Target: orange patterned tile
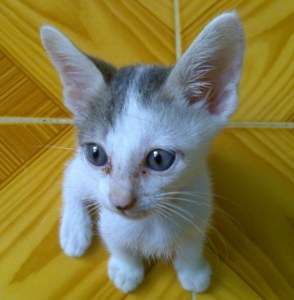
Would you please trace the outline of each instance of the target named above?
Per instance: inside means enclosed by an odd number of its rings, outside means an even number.
[[[51,125],[31,125],[15,124],[13,125],[0,125],[0,135],[1,139],[0,148],[1,155],[0,162],[0,189],[13,179],[19,173],[25,173],[28,166],[31,163],[44,151],[48,148],[57,136],[65,128],[62,124],[57,126]]]
[[[57,117],[65,118],[70,116],[69,113],[60,101],[53,101],[45,92],[23,72],[6,56],[0,50],[0,67],[1,71],[0,80],[0,117],[46,117],[59,118]]]

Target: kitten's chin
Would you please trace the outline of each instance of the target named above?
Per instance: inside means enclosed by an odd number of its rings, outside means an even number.
[[[140,220],[149,217],[153,212],[152,210],[148,211],[144,210],[138,211],[130,210],[126,210],[122,211],[115,209],[116,208],[106,206],[105,208],[109,211],[127,219],[134,220]]]
[[[148,217],[151,213],[147,211],[134,212],[126,210],[127,211],[120,211],[122,212],[118,211],[117,213],[122,216],[128,219],[135,220],[140,220],[145,218]]]

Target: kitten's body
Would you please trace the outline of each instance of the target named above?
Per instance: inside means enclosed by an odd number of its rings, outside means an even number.
[[[172,259],[184,289],[201,292],[208,287],[211,269],[201,254],[212,211],[211,183],[205,159],[212,139],[226,123],[229,116],[236,107],[237,91],[243,54],[243,32],[237,17],[233,14],[224,14],[210,24],[173,69],[139,65],[118,70],[105,63],[82,54],[63,36],[53,28],[44,27],[42,34],[44,44],[61,76],[64,86],[64,100],[74,114],[79,136],[79,143],[77,153],[65,172],[63,193],[64,203],[60,234],[61,246],[69,256],[81,256],[92,242],[92,225],[86,202],[91,201],[100,206],[99,228],[101,235],[111,253],[108,271],[110,277],[117,287],[126,292],[133,290],[143,280],[144,272],[142,259],[152,257]]]

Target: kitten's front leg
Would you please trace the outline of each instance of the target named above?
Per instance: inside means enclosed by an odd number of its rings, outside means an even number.
[[[181,246],[174,260],[174,266],[177,272],[178,277],[184,289],[190,291],[202,293],[209,287],[211,273],[211,269],[209,264],[203,256],[202,252],[203,244],[204,243],[203,238],[199,238],[196,242],[192,243],[191,241],[184,242]]]
[[[85,207],[80,203],[68,204],[70,203],[65,203],[63,208],[62,215],[60,230],[60,243],[63,250],[68,256],[78,257],[84,254],[84,253],[91,243],[93,233],[92,232],[92,228],[91,219]]]
[[[68,167],[65,173],[63,188],[63,205],[60,229],[60,243],[63,250],[67,255],[77,257],[83,255],[84,253],[91,243],[93,234],[92,227],[92,222],[88,211],[83,200],[83,192],[85,188],[78,179],[75,173],[74,162],[73,160],[72,162]]]
[[[127,250],[119,249],[112,249],[111,254],[108,265],[108,273],[109,277],[113,282],[117,288],[126,293],[127,293],[133,290],[143,281],[144,275],[144,267],[142,259],[134,254],[129,253]]]

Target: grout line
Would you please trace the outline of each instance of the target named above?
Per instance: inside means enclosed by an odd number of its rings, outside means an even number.
[[[231,128],[294,128],[294,123],[279,122],[229,122],[226,126],[226,127]]]
[[[72,124],[74,123],[73,119],[69,118],[43,118],[25,117],[0,117],[0,124],[13,124],[17,123],[36,124]]]
[[[56,125],[61,124],[74,124],[74,120],[70,118],[37,118],[29,117],[25,118],[21,117],[0,117],[0,124],[52,124]],[[229,122],[226,127],[231,128],[294,128],[294,123],[278,122]]]
[[[182,54],[181,38],[180,19],[179,4],[179,0],[174,0],[174,12],[175,30],[175,39],[176,57],[177,61],[179,60]]]

